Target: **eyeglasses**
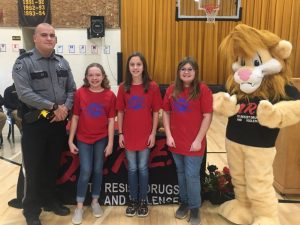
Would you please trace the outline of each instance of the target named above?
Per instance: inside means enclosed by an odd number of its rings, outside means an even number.
[[[50,37],[48,38],[55,39],[56,37],[56,35],[54,34],[40,33],[40,36],[44,38]]]
[[[191,72],[195,70],[192,68],[181,68],[180,71],[183,72]]]

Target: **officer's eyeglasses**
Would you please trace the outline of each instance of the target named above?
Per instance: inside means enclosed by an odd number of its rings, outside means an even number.
[[[181,68],[180,71],[183,72],[191,72],[195,69],[191,68]]]

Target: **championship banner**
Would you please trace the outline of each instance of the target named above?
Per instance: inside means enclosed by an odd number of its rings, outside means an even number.
[[[18,0],[19,20],[19,25],[25,27],[34,27],[41,23],[47,23],[51,24],[51,13],[50,0]]]
[[[148,197],[149,204],[157,205],[158,204],[169,204],[178,203],[179,199],[179,189],[177,181],[177,176],[175,164],[166,144],[165,136],[158,136],[155,145],[151,150],[149,161],[149,174]],[[129,188],[127,182],[127,161],[124,149],[118,148],[118,136],[115,136],[115,141],[112,155],[107,158],[104,164],[102,186],[100,200],[100,205],[125,205],[129,198]],[[67,150],[62,153],[60,169],[60,173],[57,182],[57,190],[60,198],[64,204],[76,204],[76,196],[77,182],[79,175],[79,156],[71,153]],[[86,197],[85,204],[89,204],[91,201],[91,191],[90,186]]]

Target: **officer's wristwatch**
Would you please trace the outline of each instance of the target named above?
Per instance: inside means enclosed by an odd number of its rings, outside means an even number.
[[[51,111],[54,111],[58,109],[58,104],[56,102],[53,106]]]

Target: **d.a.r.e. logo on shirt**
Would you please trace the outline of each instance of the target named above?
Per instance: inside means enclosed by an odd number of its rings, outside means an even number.
[[[189,104],[187,100],[185,98],[181,97],[179,98],[175,100],[174,99],[173,105],[175,113],[176,112],[187,112],[189,111],[188,107],[189,109]]]
[[[96,118],[100,117],[104,115],[104,109],[102,104],[96,103],[92,103],[88,105],[85,109],[87,113],[90,117]]]
[[[143,108],[144,108],[144,104],[145,100],[143,96],[134,95],[133,97],[132,95],[128,101],[128,108],[134,110],[139,110]]]

